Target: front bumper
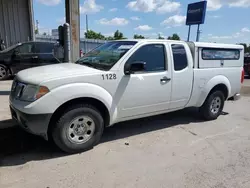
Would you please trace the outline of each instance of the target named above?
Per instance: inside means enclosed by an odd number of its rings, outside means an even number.
[[[20,111],[15,108],[11,105],[10,104],[10,109],[12,117],[12,119],[16,121],[20,127],[21,127],[28,132],[32,133],[33,134],[41,136],[45,139],[48,140],[48,137],[47,132],[49,124],[52,114],[27,114]]]

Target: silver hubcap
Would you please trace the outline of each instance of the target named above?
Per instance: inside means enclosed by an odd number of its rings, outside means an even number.
[[[5,69],[6,68],[4,68],[0,66],[0,78],[4,78],[5,77],[7,73]]]
[[[213,114],[217,114],[219,112],[221,105],[221,99],[219,97],[215,97],[212,102],[210,108],[210,109]]]
[[[68,139],[73,143],[80,144],[84,143],[91,139],[94,133],[95,129],[95,124],[92,118],[91,118],[87,116],[78,116],[80,117],[75,118],[69,125],[67,132]]]

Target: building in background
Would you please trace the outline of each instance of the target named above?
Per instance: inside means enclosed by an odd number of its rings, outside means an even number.
[[[27,41],[34,40],[35,30],[33,18],[33,4],[32,6],[33,1],[31,0],[0,0],[0,38],[5,41],[6,46],[8,47],[15,44],[19,42],[23,42]]]
[[[52,29],[51,33],[53,37],[59,37],[58,29]]]

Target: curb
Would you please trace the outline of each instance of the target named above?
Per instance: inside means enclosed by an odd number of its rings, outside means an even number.
[[[244,96],[250,96],[250,86],[242,86],[241,91],[241,95]]]

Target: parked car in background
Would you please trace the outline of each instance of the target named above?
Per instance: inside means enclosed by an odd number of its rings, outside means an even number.
[[[54,54],[55,49],[56,51],[57,45],[57,44],[50,42],[40,42],[33,41],[29,42],[19,43],[8,48],[3,51],[0,52],[0,80],[4,80],[8,78],[9,76],[14,75],[20,71],[29,68],[46,65],[61,63],[62,59],[58,59]]]
[[[249,74],[247,75],[250,76],[250,56],[246,57],[244,59],[244,66],[245,74]]]

